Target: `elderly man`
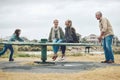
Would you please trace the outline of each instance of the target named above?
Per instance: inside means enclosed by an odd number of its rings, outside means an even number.
[[[101,32],[99,37],[98,38],[99,42],[102,42],[105,55],[106,60],[101,62],[102,63],[114,63],[114,57],[112,47],[112,43],[113,35],[114,35],[112,27],[108,19],[103,17],[102,18],[102,14],[99,10],[97,13],[96,11],[96,17],[98,21],[99,19],[99,23],[100,31]]]

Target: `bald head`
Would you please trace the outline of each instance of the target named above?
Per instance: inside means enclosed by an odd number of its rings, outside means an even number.
[[[96,11],[96,15],[95,13],[97,20],[100,20],[101,16],[102,18],[102,14],[99,10],[97,13]]]

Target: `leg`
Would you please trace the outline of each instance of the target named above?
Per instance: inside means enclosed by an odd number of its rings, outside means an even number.
[[[53,51],[55,55],[57,52],[57,47],[55,46],[53,46]],[[54,38],[53,43],[57,43],[57,40],[55,39]]]
[[[3,50],[0,51],[0,56],[4,54],[7,50],[7,45],[4,45]]]
[[[57,53],[59,49],[59,46],[53,46],[54,54],[53,58],[51,58],[55,61],[57,57]],[[63,41],[60,39],[58,40],[53,40],[53,43],[61,43]]]
[[[55,61],[57,57],[57,46],[53,46],[53,48],[54,56],[52,57],[53,61]],[[55,39],[54,38],[53,43],[57,43],[57,39]]]
[[[56,43],[61,43],[62,41],[60,38],[59,41],[58,39]],[[58,53],[59,47],[59,46],[56,46],[56,50]]]
[[[90,53],[90,47],[88,47],[88,53]]]
[[[62,54],[62,58],[65,56],[66,46],[64,45],[61,46]]]
[[[108,51],[107,55],[109,55],[109,60],[110,60],[114,61],[114,57],[112,47],[112,42],[113,36],[110,36],[106,37],[106,43],[107,53]]]
[[[62,47],[60,48],[62,52],[62,55],[60,59],[58,60],[61,61],[65,60],[65,55],[66,47],[67,46],[63,45],[59,47]]]
[[[13,56],[14,50],[12,46],[13,45],[9,45],[8,47],[10,51],[9,61],[13,61]]]
[[[109,61],[109,55],[107,54],[108,52],[106,46],[106,39],[105,37],[102,41],[103,48],[104,50],[105,58],[106,60],[104,61]]]
[[[53,50],[56,55],[59,49],[59,46],[53,46]],[[57,40],[56,39],[52,41],[54,42],[52,43],[61,43],[63,41],[61,39]]]

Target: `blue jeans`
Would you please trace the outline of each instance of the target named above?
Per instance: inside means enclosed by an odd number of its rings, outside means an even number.
[[[114,57],[112,47],[112,42],[113,36],[111,35],[106,37],[102,40],[102,42],[104,51],[106,60],[107,61],[111,60],[114,61]]]
[[[56,55],[59,49],[59,46],[53,46],[53,50]],[[55,39],[54,38],[53,43],[61,43],[63,41],[60,39]]]
[[[10,51],[9,61],[10,60],[11,60],[13,56],[14,51],[12,45],[7,45],[5,44],[3,48],[4,49],[0,51],[0,56],[4,54],[7,50],[8,48]]]

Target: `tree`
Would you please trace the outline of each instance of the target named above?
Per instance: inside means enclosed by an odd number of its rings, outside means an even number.
[[[86,41],[87,43],[87,39],[85,37],[81,39],[81,42],[85,43]]]

